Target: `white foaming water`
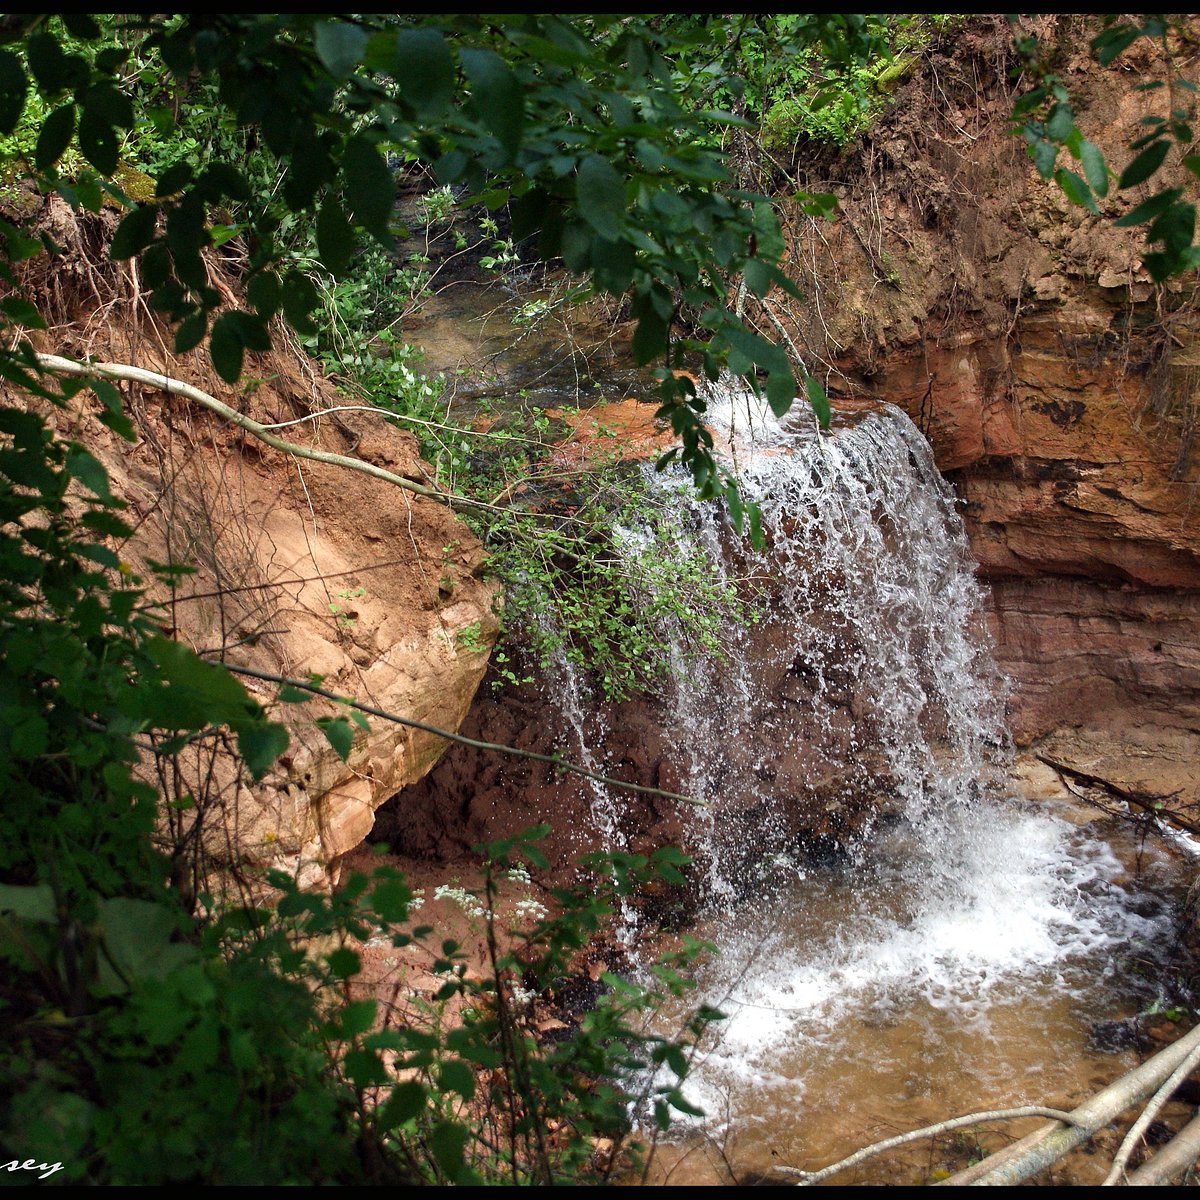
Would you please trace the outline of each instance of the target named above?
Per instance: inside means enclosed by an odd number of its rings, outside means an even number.
[[[686,756],[688,790],[714,804],[692,837],[707,846],[709,894],[714,913],[703,932],[720,950],[700,981],[700,998],[730,1014],[716,1029],[716,1044],[696,1058],[684,1092],[710,1114],[709,1130],[789,1119],[809,1080],[832,1071],[834,1092],[850,1074],[873,1080],[891,1053],[909,1088],[908,1059],[971,1058],[969,1038],[991,1040],[994,1026],[1062,1028],[1057,1006],[1098,1004],[1120,948],[1165,941],[1170,917],[1121,885],[1125,868],[1107,844],[1058,816],[1026,809],[998,787],[1008,760],[1003,681],[995,667],[982,615],[983,598],[951,491],[937,472],[925,439],[898,410],[875,411],[832,437],[777,421],[751,398],[725,391],[709,404],[746,498],[760,505],[768,548],[756,553],[735,540],[714,506],[697,503],[677,476],[657,482],[677,508],[679,537],[706,548],[718,572],[767,580],[758,597],[759,626],[729,632],[727,661],[706,660],[675,671],[663,704]],[[791,856],[805,847],[787,818],[798,810],[817,816],[873,792],[889,815],[850,841],[851,853],[840,865],[797,868]],[[782,849],[791,867],[747,878],[746,840],[756,843],[759,861]],[[980,1069],[974,1097],[1009,1081]]]
[[[1058,817],[1011,808],[958,812],[942,830],[948,852],[941,857],[903,826],[878,841],[863,864],[843,872],[809,871],[776,887],[768,911],[742,912],[737,923],[719,920],[707,932],[719,949],[699,979],[700,996],[726,1013],[697,1054],[683,1092],[706,1113],[709,1133],[771,1125],[782,1114],[798,1121],[800,1099],[811,1087],[813,1104],[837,1104],[837,1095],[875,1112],[891,1091],[898,1109],[914,1087],[936,1092],[945,1071],[977,1075],[971,1107],[1002,1106],[1023,1096],[1022,1072],[1039,1073],[1058,1088],[1078,1064],[1087,1020],[1107,1014],[1129,981],[1120,979],[1119,957],[1133,944],[1149,957],[1169,939],[1169,905],[1136,898],[1122,885],[1124,868],[1106,844]],[[1032,1067],[1018,1055],[1019,1067],[1007,1068],[1015,1023],[1019,1037],[1037,1044]],[[778,1149],[790,1140],[772,1128],[770,1145]],[[1064,1027],[1063,1008],[1077,1014],[1070,1029]],[[803,1143],[804,1132],[790,1134],[793,1144]]]

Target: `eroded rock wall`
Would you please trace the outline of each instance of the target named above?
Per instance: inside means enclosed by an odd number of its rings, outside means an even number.
[[[1026,743],[1064,729],[1108,731],[1110,746],[1125,739],[1131,764],[1145,757],[1137,747],[1157,730],[1170,729],[1195,749],[1200,728],[1200,475],[1192,454],[1200,351],[1194,279],[1153,287],[1142,265],[1141,231],[1113,229],[1111,222],[1150,195],[1150,184],[1109,195],[1098,217],[1068,203],[1055,184],[1043,183],[1008,124],[1015,89],[1010,31],[1000,20],[974,19],[925,54],[863,145],[837,158],[826,153],[800,172],[801,183],[839,193],[842,215],[831,228],[796,215],[791,222],[792,263],[808,278],[808,302],[789,311],[793,336],[830,367],[834,390],[869,395],[902,406],[929,436],[940,466],[960,494],[971,541],[993,595],[992,624],[1001,664],[1012,679],[1011,717],[1017,740]],[[1159,113],[1167,91],[1135,92],[1132,84],[1166,76],[1162,52],[1143,39],[1105,72],[1087,57],[1088,17],[1044,18],[1040,31],[1076,104],[1078,124],[1120,170],[1143,116]],[[1195,42],[1173,45],[1175,69],[1198,78]]]
[[[440,728],[458,729],[483,675],[497,630],[497,585],[484,577],[485,551],[467,527],[443,505],[342,467],[293,458],[267,446],[200,406],[143,385],[126,386],[126,405],[138,435],[131,445],[100,425],[89,393],[79,393],[73,411],[48,411],[63,433],[81,440],[106,466],[136,534],[117,549],[129,568],[151,582],[151,560],[193,568],[170,587],[151,583],[151,594],[162,603],[163,630],[210,659],[302,680],[320,674],[326,689]],[[285,869],[307,887],[337,883],[342,858],[367,839],[378,806],[431,769],[446,747],[445,739],[373,717],[356,734],[347,762],[339,757],[314,722],[347,711],[325,700],[277,705],[278,685],[247,679],[245,685],[291,727],[292,744],[265,778],[253,787],[209,738],[184,751],[177,775],[159,773],[155,781],[168,794],[172,843],[205,850],[188,856],[216,866],[216,882],[230,866],[251,880],[270,867]],[[136,280],[104,253],[114,220],[74,213],[54,198],[38,219],[65,252],[52,264],[36,259],[26,286],[58,323],[42,336],[39,349],[159,371],[205,390],[261,423],[290,423],[280,434],[305,446],[351,455],[417,481],[428,479],[413,437],[376,415],[327,411],[346,402],[281,331],[271,354],[247,356],[242,384],[232,389],[217,377],[203,349],[177,356],[166,351],[170,335],[137,300]],[[231,294],[233,280],[214,262],[214,279]],[[26,404],[29,397],[7,395],[5,403]]]

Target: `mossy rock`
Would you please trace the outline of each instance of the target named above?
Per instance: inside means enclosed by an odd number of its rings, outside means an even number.
[[[152,201],[156,195],[156,181],[149,175],[121,160],[112,176],[112,180],[125,194],[130,200],[140,204]],[[120,207],[110,198],[106,197],[105,203],[116,207]]]

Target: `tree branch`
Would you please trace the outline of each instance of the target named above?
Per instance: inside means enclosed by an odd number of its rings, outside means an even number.
[[[1166,803],[1179,797],[1180,791],[1164,794],[1131,791],[1120,786],[1107,779],[1081,771],[1066,764],[1037,753],[1036,758],[1053,769],[1063,777],[1072,779],[1081,785],[1098,788],[1117,798],[1142,809],[1155,816],[1170,820],[1181,828],[1193,834],[1200,835],[1200,826],[1165,808]]]
[[[431,733],[454,743],[542,762],[606,785],[642,794],[661,797],[701,808],[708,807],[704,802],[692,797],[645,785],[641,785],[598,774],[562,758],[470,738],[427,723],[404,717],[327,690],[306,681],[227,663],[223,666],[233,673],[283,685],[295,687],[393,723]]]
[[[795,1186],[811,1186],[879,1154],[896,1147],[957,1129],[992,1121],[1043,1116],[1069,1124],[1073,1123],[1072,1115],[1062,1110],[1033,1105],[1009,1109],[989,1111],[957,1117],[886,1139],[863,1148],[839,1162],[815,1172],[807,1172],[787,1166],[776,1166],[774,1170],[800,1176]]]
[[[294,456],[353,470],[378,478],[419,496],[437,501],[457,510],[493,510],[493,506],[443,492],[361,460],[292,443],[270,433],[268,427],[246,416],[200,389],[177,379],[130,365],[111,363],[82,363],[54,355],[38,353],[34,356],[41,367],[58,374],[85,378],[95,376],[146,385],[200,404],[274,448]]]
[[[1131,1155],[1138,1141],[1177,1088],[1200,1063],[1200,1045],[1196,1045],[1149,1101],[1123,1140],[1115,1156],[1109,1173],[1101,1186],[1114,1186],[1122,1177]]]

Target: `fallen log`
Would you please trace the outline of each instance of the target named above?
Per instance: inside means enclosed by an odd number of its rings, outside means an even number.
[[[938,1186],[983,1185],[1007,1186],[1022,1182],[1059,1159],[1117,1118],[1126,1109],[1147,1099],[1200,1047],[1200,1025],[1071,1111],[1071,1125],[1056,1121],[1030,1134],[995,1154],[941,1182]]]

